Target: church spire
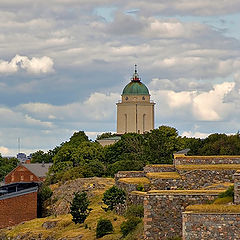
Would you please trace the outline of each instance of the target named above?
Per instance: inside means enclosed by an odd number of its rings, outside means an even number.
[[[134,65],[135,69],[132,79],[132,81],[137,82],[141,81],[140,80],[139,76],[137,72],[137,65],[136,64]]]

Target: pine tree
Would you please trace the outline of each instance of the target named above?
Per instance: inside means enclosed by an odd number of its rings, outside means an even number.
[[[80,223],[84,223],[85,220],[89,214],[92,209],[90,208],[88,208],[90,202],[89,201],[87,197],[87,196],[86,192],[76,192],[75,194],[74,192],[74,197],[70,207],[70,212],[73,218],[72,219],[72,220],[75,224]]]

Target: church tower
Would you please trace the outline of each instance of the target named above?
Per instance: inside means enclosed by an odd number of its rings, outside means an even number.
[[[143,134],[141,133],[147,132],[154,129],[154,107],[155,103],[150,100],[150,96],[148,88],[142,83],[137,72],[136,65],[135,66],[135,71],[132,78],[130,83],[127,84],[123,90],[122,95],[122,100],[117,104],[117,134],[122,134],[131,132]]]

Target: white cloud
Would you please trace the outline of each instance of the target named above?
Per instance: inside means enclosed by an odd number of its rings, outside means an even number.
[[[53,71],[53,64],[54,64],[52,59],[46,56],[39,58],[34,57],[30,59],[26,56],[24,56],[16,55],[12,60],[8,62],[6,61],[0,60],[0,73],[15,73],[19,71],[20,70],[25,70],[29,73],[35,74],[48,73]]]
[[[1,146],[0,147],[0,154],[3,155],[7,155],[9,153],[9,149],[7,147]]]
[[[198,131],[194,132],[190,131],[186,131],[182,133],[181,136],[192,137],[204,139],[205,138],[209,135],[209,133],[205,133],[197,132]]]

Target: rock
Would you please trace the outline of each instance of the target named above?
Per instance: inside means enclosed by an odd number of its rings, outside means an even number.
[[[58,221],[46,221],[48,222],[44,222],[42,225],[42,227],[46,229],[50,229],[56,227]]]

